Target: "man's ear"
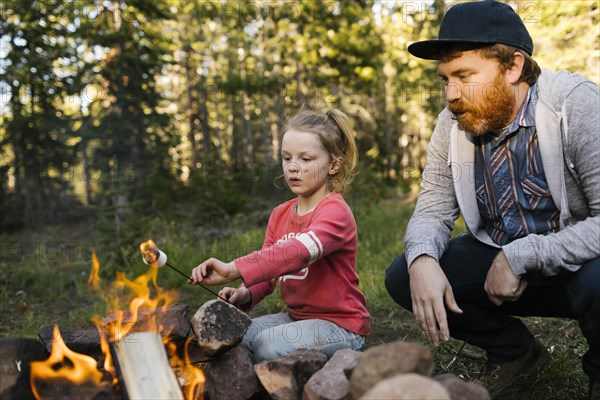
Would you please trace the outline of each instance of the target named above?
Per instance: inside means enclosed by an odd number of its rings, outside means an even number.
[[[334,175],[339,171],[340,167],[340,163],[337,161],[332,161],[328,172],[329,175]]]
[[[516,84],[521,76],[523,69],[525,59],[522,53],[518,51],[514,53],[513,59],[513,63],[506,72],[507,81],[511,84]]]

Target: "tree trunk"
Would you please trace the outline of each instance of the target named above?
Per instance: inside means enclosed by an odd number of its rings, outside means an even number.
[[[385,173],[385,177],[390,183],[394,174],[394,173],[399,171],[394,171],[397,164],[398,163],[394,161],[402,158],[402,153],[403,149],[399,148],[398,143],[393,140],[397,138],[397,132],[398,128],[392,119],[394,116],[398,117],[396,110],[394,99],[393,80],[392,76],[387,76],[387,73],[384,85],[384,116],[385,120],[384,124],[385,128],[384,130],[385,156],[384,163]],[[400,118],[396,118],[396,121],[400,122]]]
[[[200,73],[199,87],[200,95],[200,99],[199,108],[201,129],[202,133],[204,158],[205,162],[210,160],[212,161],[216,161],[215,157],[212,153],[212,144],[210,136],[210,128],[208,119],[209,117],[207,107],[208,95],[206,85],[206,79],[204,75]]]
[[[261,96],[261,105],[262,127],[262,145],[263,163],[265,166],[269,166],[272,164],[274,155],[273,152],[273,142],[271,134],[270,113],[269,108],[267,104],[268,99],[264,92]]]
[[[191,49],[188,49],[185,58],[184,66],[186,77],[187,112],[188,118],[188,139],[190,147],[190,175],[193,175],[196,170],[198,161],[195,134],[195,102],[193,96],[193,89],[192,91],[193,83],[192,74],[190,62],[190,55]]]
[[[296,88],[296,92],[298,102],[298,106],[303,106],[307,103],[308,97],[308,88],[306,84],[306,68],[304,64],[298,59],[296,61],[296,67],[295,78],[297,87]]]
[[[113,194],[112,198],[112,202],[114,209],[114,218],[115,240],[119,246],[121,242],[121,225],[125,215],[125,211],[129,203],[127,195],[126,175],[125,170],[126,164],[129,160],[126,154],[130,153],[125,148],[117,148],[117,154],[115,158],[116,164],[113,168],[115,175],[113,178],[112,189]],[[119,77],[116,81],[115,94],[116,98],[115,109],[121,118],[127,111],[127,105],[124,96],[125,91],[123,77]],[[119,1],[113,1],[113,12],[115,31],[119,30],[121,26],[121,5]],[[118,42],[112,49],[114,53],[113,59],[119,59],[123,50]],[[117,147],[125,146],[117,141]]]
[[[82,176],[84,180],[85,192],[86,206],[90,206],[94,204],[93,197],[93,192],[89,168],[90,168],[88,154],[87,156],[88,141],[84,138],[81,143],[82,163],[82,168],[83,172]]]

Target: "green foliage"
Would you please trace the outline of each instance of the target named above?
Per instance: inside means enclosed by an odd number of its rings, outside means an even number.
[[[600,59],[600,32],[596,29],[589,29],[589,27],[597,27],[600,20],[600,10],[596,1],[538,1],[526,1],[508,2],[516,7],[517,11],[523,20],[534,41],[534,58],[542,68],[547,68],[553,70],[563,69],[579,73],[587,77],[597,84],[600,84],[600,70],[598,66]]]
[[[410,42],[435,37],[442,15],[451,4],[442,0],[430,2],[324,1],[257,3],[249,0],[205,1],[142,1],[78,2],[41,0],[3,3],[0,40],[2,44],[0,85],[3,109],[0,113],[0,180],[2,187],[0,225],[4,230],[85,217],[91,210],[114,224],[115,241],[120,242],[122,226],[143,212],[165,214],[179,193],[197,198],[197,210],[232,215],[259,193],[271,194],[272,177],[253,179],[206,177],[206,165],[236,171],[253,169],[269,171],[278,163],[279,135],[287,117],[304,105],[319,111],[338,106],[352,117],[362,161],[359,191],[370,192],[378,199],[385,185],[412,191],[423,167],[427,141],[444,102],[443,88],[438,82],[435,62],[416,59],[405,50]],[[599,32],[584,27],[598,25],[598,8],[594,2],[511,1],[533,35],[540,66],[580,71],[598,83]]]
[[[216,173],[211,173],[204,176],[198,174],[192,178],[189,189],[183,192],[195,199],[195,211],[198,217],[210,215],[214,215],[224,217],[231,216],[239,212],[248,200],[242,189],[243,179],[236,179],[235,175]]]
[[[102,102],[91,102],[89,112],[99,123],[83,127],[81,132],[90,144],[91,163],[98,166],[104,179],[98,181],[100,195],[114,205],[117,213],[131,201],[140,202],[146,206],[151,205],[151,194],[168,192],[168,185],[171,178],[171,168],[167,150],[176,143],[171,138],[169,116],[161,110],[162,96],[157,87],[157,81],[164,63],[169,43],[168,38],[159,28],[159,23],[171,17],[165,2],[128,2],[126,7],[113,2],[114,9],[100,8],[97,15],[84,15],[82,36],[89,48],[100,46],[109,49],[102,62],[103,69],[85,77],[85,83],[104,87]]]
[[[0,86],[2,90],[2,103],[7,102],[11,113],[2,112],[2,128],[0,136],[0,146],[2,150],[2,191],[7,193],[2,196],[2,209],[11,217],[8,226],[0,222],[2,228],[25,224],[33,225],[42,222],[56,222],[64,216],[64,212],[75,204],[70,185],[64,173],[75,164],[74,140],[72,133],[72,120],[67,99],[80,85],[74,79],[75,47],[69,19],[52,17],[65,13],[69,6],[66,1],[46,2],[10,2],[1,9],[0,31],[3,45]],[[8,175],[13,179],[12,189],[8,185]]]

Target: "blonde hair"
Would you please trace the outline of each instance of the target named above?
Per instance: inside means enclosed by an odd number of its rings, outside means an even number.
[[[358,153],[354,137],[354,133],[349,119],[346,114],[337,109],[331,109],[322,114],[317,113],[305,110],[301,111],[290,119],[284,129],[282,134],[282,138],[288,130],[295,130],[313,133],[318,137],[321,144],[331,157],[332,161],[339,164],[339,169],[331,178],[327,184],[328,191],[336,191],[342,194],[346,193],[356,174],[355,170],[358,162]]]

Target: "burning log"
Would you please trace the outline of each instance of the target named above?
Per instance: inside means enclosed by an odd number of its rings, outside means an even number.
[[[103,375],[97,368],[97,361],[92,357],[72,351],[65,344],[61,336],[58,326],[55,326],[53,336],[54,340],[50,356],[44,361],[35,361],[30,363],[30,382],[33,395],[38,399],[51,399],[74,398],[86,399],[113,398],[112,390],[109,384],[103,380]]]
[[[185,304],[172,304],[167,307],[150,309],[140,309],[134,317],[131,312],[127,311],[120,313],[116,312],[112,312],[102,318],[102,325],[108,328],[111,338],[119,338],[125,336],[120,332],[114,332],[119,330],[126,332],[134,332],[155,331],[159,330],[162,336],[168,336],[171,341],[177,344],[178,347],[182,347],[190,333],[190,323],[189,325],[190,311],[189,306]]]
[[[100,342],[100,337],[97,326],[89,325],[76,328],[60,326],[60,331],[62,340],[67,347],[75,352],[88,355],[99,361],[103,360],[104,356],[101,349]],[[54,325],[42,326],[38,331],[38,336],[45,345],[48,352],[51,354],[53,345],[57,339],[54,336]]]
[[[115,362],[117,373],[123,394],[128,399],[184,399],[176,377],[169,363],[161,336],[155,332],[141,332],[132,334],[123,340],[111,344],[111,353]]]

